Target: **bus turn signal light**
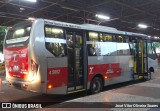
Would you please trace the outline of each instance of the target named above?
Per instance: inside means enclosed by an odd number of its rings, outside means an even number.
[[[108,79],[108,77],[106,76],[103,78]]]
[[[48,89],[51,89],[52,87],[53,86],[49,84],[48,87]]]

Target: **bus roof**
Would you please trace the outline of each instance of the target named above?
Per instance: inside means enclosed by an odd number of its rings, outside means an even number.
[[[80,29],[92,31],[104,32],[111,33],[126,35],[134,36],[143,37],[147,39],[148,39],[148,36],[144,34],[130,32],[117,30],[116,28],[104,26],[89,24],[75,24],[71,23],[63,22],[52,20],[44,19],[45,23],[46,24],[58,26],[65,27]]]
[[[45,20],[45,24],[53,25],[57,26],[66,27],[80,29],[94,31],[103,32],[114,33],[119,34],[123,34],[123,31],[120,31],[115,28],[102,26],[90,24],[76,24],[63,22],[51,20],[43,19]]]

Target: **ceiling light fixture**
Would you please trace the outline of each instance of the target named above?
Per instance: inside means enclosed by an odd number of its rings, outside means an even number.
[[[30,17],[29,16],[28,20],[34,21],[35,19],[36,18]]]
[[[138,27],[141,28],[145,29],[149,27],[148,26],[144,24],[138,24]]]
[[[26,1],[33,2],[37,2],[37,0],[24,0]]]
[[[155,40],[156,39],[160,38],[158,36],[154,36]]]
[[[20,9],[21,11],[26,10],[22,7],[20,7]]]
[[[101,19],[109,20],[111,18],[108,16],[102,15],[100,14],[96,14],[96,18],[97,17]]]

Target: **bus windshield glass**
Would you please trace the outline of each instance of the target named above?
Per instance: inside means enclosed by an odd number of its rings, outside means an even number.
[[[29,40],[28,40],[30,35],[31,27],[31,23],[29,22],[25,23],[27,22],[20,24],[18,24],[9,29],[7,34],[5,43],[5,47],[12,47],[14,44],[14,46],[16,45],[20,46],[24,46],[28,44]]]

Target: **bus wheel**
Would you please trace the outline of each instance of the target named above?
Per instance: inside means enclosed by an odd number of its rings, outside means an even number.
[[[96,77],[92,80],[91,84],[90,89],[91,94],[93,94],[101,92],[103,86],[102,85],[102,79],[98,77]]]

